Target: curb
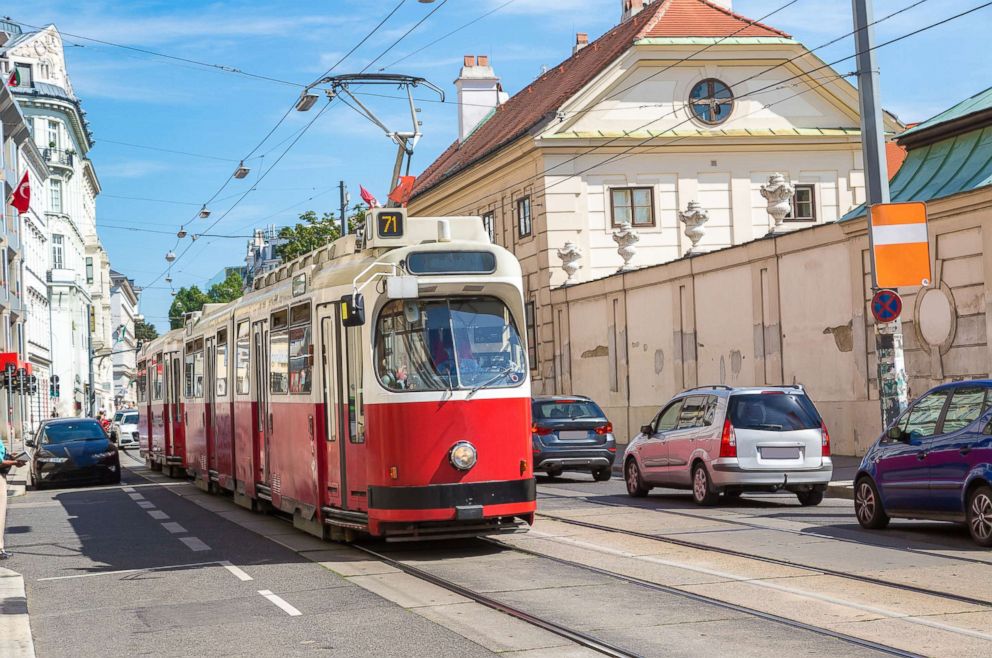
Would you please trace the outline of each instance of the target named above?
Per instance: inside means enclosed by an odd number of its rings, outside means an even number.
[[[837,481],[829,483],[825,493],[826,497],[853,500],[854,498],[854,488],[853,481]]]
[[[22,576],[10,569],[0,568],[0,637],[0,656],[7,658],[35,658],[35,653],[29,620],[27,600]]]
[[[10,497],[22,496],[26,494],[26,490],[28,475],[28,465],[18,468],[12,468],[7,478],[8,490],[7,495]],[[1,651],[0,655],[4,655]]]

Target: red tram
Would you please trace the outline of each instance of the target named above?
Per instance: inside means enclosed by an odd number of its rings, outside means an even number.
[[[230,305],[210,305],[186,319],[185,326],[146,344],[139,358],[139,397],[147,418],[147,436],[142,450],[150,467],[189,475],[202,489],[231,492],[238,503],[255,510],[267,506],[292,515],[296,526],[322,537],[347,540],[361,532],[398,541],[519,531],[532,522],[536,495],[531,462],[529,367],[522,329],[525,325],[520,265],[510,252],[491,244],[479,218],[408,218],[401,208],[371,211],[363,234],[345,237],[256,280],[254,290]]]

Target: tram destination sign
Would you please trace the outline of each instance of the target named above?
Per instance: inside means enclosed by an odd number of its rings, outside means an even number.
[[[375,210],[375,221],[377,237],[389,239],[392,238],[402,238],[404,235],[406,214],[402,210],[394,209]]]

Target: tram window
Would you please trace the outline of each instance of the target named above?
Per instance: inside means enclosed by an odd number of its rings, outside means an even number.
[[[201,337],[194,342],[194,366],[193,389],[193,396],[196,398],[202,398],[204,394],[204,342]]]
[[[289,392],[296,394],[307,394],[311,392],[312,386],[312,349],[311,326],[292,327],[289,334]]]
[[[289,323],[289,314],[287,309],[271,314],[271,331],[277,331],[286,328]]]
[[[346,330],[346,336],[347,344],[346,349],[347,387],[347,409],[349,424],[349,435],[351,443],[365,443],[363,373],[361,327],[351,327]]]
[[[186,399],[193,397],[193,384],[195,376],[193,347],[192,342],[186,344],[185,365],[185,380],[184,378],[185,386],[184,391]]]
[[[237,331],[236,356],[236,375],[237,393],[240,395],[246,395],[250,393],[249,369],[250,351],[250,345],[249,324],[247,320],[238,324]]]
[[[152,396],[154,400],[161,400],[163,396],[163,369],[164,365],[162,353],[158,353],[152,361],[151,372],[153,384],[152,389]]]
[[[227,338],[228,334],[227,330],[223,329],[217,333],[216,342],[215,375],[216,379],[215,392],[218,397],[223,397],[227,395],[228,391],[227,387],[228,375],[228,342]]]
[[[146,402],[147,388],[147,378],[146,361],[140,361],[137,365],[137,396],[138,402],[142,403]]]
[[[397,391],[449,390],[458,388],[493,387],[514,387],[523,382],[527,370],[526,356],[512,315],[502,301],[493,297],[442,300],[398,300],[387,303],[380,311],[376,325],[374,362],[379,380],[386,389]]]
[[[308,324],[311,319],[311,310],[309,302],[292,307],[290,315],[290,325],[295,326],[302,324]]]
[[[289,348],[289,333],[284,330],[278,333],[274,332],[270,335],[269,371],[270,375],[270,389],[273,394],[286,394],[288,390]]]

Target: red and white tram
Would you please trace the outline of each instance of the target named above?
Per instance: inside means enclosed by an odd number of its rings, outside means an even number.
[[[254,290],[230,305],[208,305],[179,328],[145,345],[139,358],[139,393],[147,420],[146,460],[155,468],[183,470],[206,490],[229,490],[240,504],[255,509],[268,505],[293,516],[295,525],[319,536],[343,539],[362,532],[398,541],[515,531],[534,521],[535,489],[531,463],[530,384],[522,329],[525,325],[520,265],[511,253],[491,243],[479,218],[408,218],[401,209],[378,209],[369,214],[364,235],[345,237],[256,280]]]

